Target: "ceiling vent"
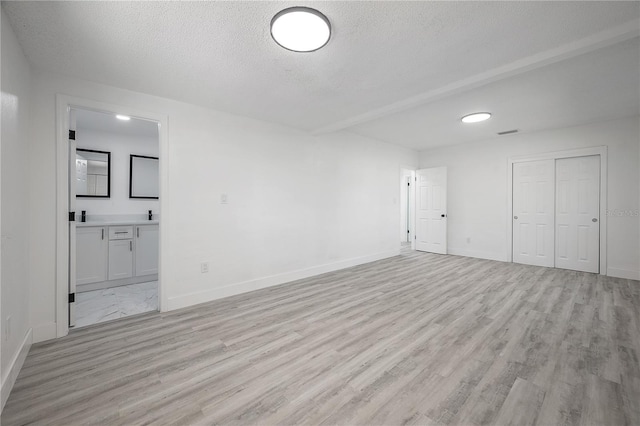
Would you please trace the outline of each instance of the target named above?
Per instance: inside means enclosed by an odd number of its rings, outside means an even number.
[[[514,130],[509,130],[496,133],[499,135],[505,135],[517,133],[520,130],[516,129],[512,129]]]

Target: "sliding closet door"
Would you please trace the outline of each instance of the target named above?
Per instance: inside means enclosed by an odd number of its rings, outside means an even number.
[[[554,267],[554,180],[555,160],[543,160],[539,161],[513,163],[513,247],[513,262],[525,264],[550,267]]]
[[[556,160],[556,248],[555,267],[560,268],[595,273],[599,272],[599,218],[600,168],[600,156],[588,156]]]

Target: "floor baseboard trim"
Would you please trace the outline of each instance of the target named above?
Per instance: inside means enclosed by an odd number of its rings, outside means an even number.
[[[628,279],[633,280],[640,280],[640,271],[633,270],[629,270],[609,267],[607,270],[607,275],[612,277]]]
[[[390,251],[374,254],[316,266],[275,275],[256,279],[233,284],[209,290],[191,293],[174,297],[168,298],[168,310],[173,310],[211,301],[273,286],[326,273],[383,259],[399,255],[400,251],[398,249]]]
[[[158,281],[158,274],[150,274],[152,275],[147,275],[129,278],[115,280],[111,280],[93,283],[85,284],[78,284],[76,287],[76,293],[79,293],[124,286],[154,281]]]
[[[478,251],[450,248],[446,254],[468,257],[490,260],[505,262],[507,261],[505,257],[494,253]]]
[[[17,378],[26,358],[32,344],[33,338],[32,328],[29,328],[22,342],[10,364],[7,373],[3,374],[0,394],[1,394],[0,414],[2,412]]]

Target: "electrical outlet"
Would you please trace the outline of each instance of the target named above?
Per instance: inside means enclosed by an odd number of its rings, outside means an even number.
[[[224,193],[220,195],[220,203],[223,204],[228,204],[228,194]]]
[[[209,271],[209,263],[207,262],[202,262],[201,265],[201,273],[208,273]]]

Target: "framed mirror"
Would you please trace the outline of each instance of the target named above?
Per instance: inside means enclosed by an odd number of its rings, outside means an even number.
[[[76,151],[76,197],[91,198],[110,198],[110,172],[111,168],[110,160],[111,152],[83,149],[78,148]]]
[[[159,199],[159,158],[131,154],[130,160],[129,198]]]

